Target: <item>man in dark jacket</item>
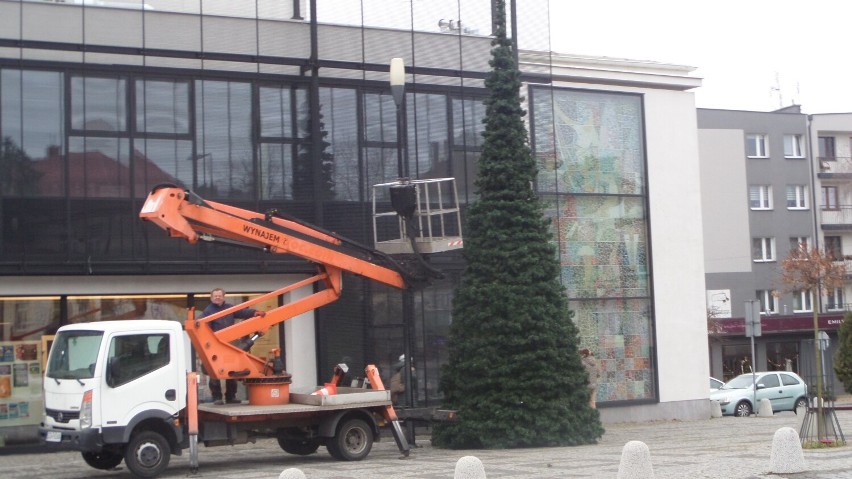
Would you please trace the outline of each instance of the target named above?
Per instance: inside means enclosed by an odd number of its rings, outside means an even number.
[[[209,387],[215,404],[220,405],[227,403],[240,403],[241,401],[236,399],[237,385],[237,380],[226,379],[226,388],[224,402],[223,400],[220,380],[210,377],[209,380]],[[265,312],[249,308],[246,308],[212,321],[209,324],[212,330],[215,332],[235,324],[235,319],[247,319],[256,316],[265,316]],[[221,288],[217,288],[211,291],[211,303],[203,310],[202,317],[206,317],[232,307],[233,305],[225,302],[225,291]]]

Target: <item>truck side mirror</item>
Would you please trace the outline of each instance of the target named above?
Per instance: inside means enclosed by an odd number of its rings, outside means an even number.
[[[106,373],[106,380],[107,384],[111,387],[115,387],[118,383],[121,376],[120,358],[118,356],[109,358]]]

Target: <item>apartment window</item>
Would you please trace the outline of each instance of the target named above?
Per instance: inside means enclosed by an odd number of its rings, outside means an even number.
[[[750,158],[764,158],[768,157],[767,146],[767,137],[763,134],[748,134],[746,143],[747,155]]]
[[[808,289],[808,291],[799,291],[793,293],[794,305],[794,312],[809,312],[813,311],[812,306],[811,297],[811,293]]]
[[[807,209],[807,187],[804,185],[787,185],[787,209]]]
[[[752,252],[753,256],[753,261],[758,262],[766,262],[775,260],[775,244],[774,238],[765,237],[767,238],[753,238]]]
[[[771,185],[751,185],[749,188],[749,205],[752,210],[768,210],[772,209],[771,194]]]
[[[842,245],[842,241],[840,236],[825,236],[824,238],[825,250],[830,256],[834,261],[839,261],[843,260]]]
[[[835,139],[834,137],[818,137],[818,150],[819,160],[832,161],[836,160]]]
[[[822,186],[822,210],[835,210],[839,209],[837,187],[833,186]]]
[[[772,314],[777,313],[777,305],[776,298],[773,291],[769,290],[756,290],[756,297],[760,303],[760,312],[763,314]]]
[[[797,237],[790,237],[790,251],[796,250],[807,251],[809,247],[810,242],[809,237],[803,236]]]
[[[804,156],[802,146],[802,135],[784,135],[784,153],[786,158],[803,158]]]
[[[829,289],[826,299],[826,310],[844,310],[843,296],[843,292],[842,288],[835,288],[830,290]]]

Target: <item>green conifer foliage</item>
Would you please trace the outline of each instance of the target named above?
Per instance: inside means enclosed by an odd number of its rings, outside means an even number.
[[[845,391],[848,393],[852,392],[852,313],[847,312],[844,316],[844,318],[838,333],[839,344],[834,356],[834,369],[837,376],[843,384]]]
[[[559,277],[560,271],[543,205],[532,188],[537,169],[529,146],[520,94],[520,74],[514,59],[511,42],[506,38],[505,5],[500,1],[497,10],[497,30],[492,49],[492,71],[485,82],[491,93],[486,102],[486,125],[477,186],[479,198],[468,210],[464,252],[467,266],[453,305],[453,322],[450,329],[450,358],[442,373],[441,385],[446,407],[458,410],[459,421],[439,424],[432,435],[435,445],[451,448],[503,448],[572,445],[594,443],[603,433],[598,411],[589,407],[588,376],[580,360],[578,335]]]

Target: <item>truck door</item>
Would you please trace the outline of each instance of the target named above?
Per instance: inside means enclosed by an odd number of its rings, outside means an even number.
[[[101,418],[104,427],[123,427],[140,411],[160,410],[174,415],[181,407],[183,400],[180,395],[185,393],[180,381],[184,380],[179,367],[179,345],[175,336],[163,331],[115,335],[111,337],[109,347],[104,378],[103,397],[101,403]]]

